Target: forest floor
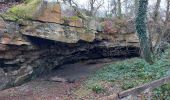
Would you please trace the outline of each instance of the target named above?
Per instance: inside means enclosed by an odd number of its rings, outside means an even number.
[[[146,83],[159,79],[165,76],[170,75],[170,66],[169,59],[170,51],[168,55],[157,61],[152,65],[150,65],[143,60],[139,58],[125,59],[127,60],[119,59],[106,59],[94,60],[84,61],[77,63],[64,65],[54,70],[49,74],[45,75],[41,75],[41,76],[31,81],[20,86],[0,91],[0,100],[98,100],[103,97],[111,95],[140,85]],[[162,98],[162,100],[170,100],[170,84],[161,86],[153,91],[153,96],[155,100]]]
[[[113,62],[111,63],[121,60],[119,59],[104,59],[100,60],[93,60],[81,62],[78,63],[65,65],[55,70],[51,73],[47,75],[43,75],[38,78],[20,86],[0,91],[0,100],[74,100],[77,98],[77,94],[76,96],[75,91],[82,86],[89,76],[98,70],[98,69],[103,68],[104,65]],[[59,77],[59,79],[55,81],[49,79],[54,77]],[[94,94],[90,96],[95,97],[94,95],[96,94],[97,95],[95,92]],[[61,80],[66,80],[66,82],[64,81]],[[56,82],[56,81],[60,81],[61,82]]]

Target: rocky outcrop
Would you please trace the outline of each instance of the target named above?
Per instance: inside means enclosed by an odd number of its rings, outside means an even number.
[[[82,28],[69,26],[59,25],[61,24],[50,23],[34,22],[29,22],[31,21],[27,22],[27,24],[21,28],[21,33],[25,35],[38,37],[51,40],[54,40],[67,43],[76,43],[80,40],[83,40],[88,42],[92,42],[95,38],[95,31],[90,30]]]
[[[90,21],[91,24],[89,26],[92,28],[85,28],[82,22],[78,19],[73,21],[69,21],[69,23],[61,23],[59,22],[61,18],[60,9],[58,3],[57,3],[49,7],[53,7],[49,9],[48,5],[51,5],[48,1],[44,9],[40,14],[35,17],[38,19],[30,20],[23,19],[19,19],[16,21],[3,20],[7,18],[0,18],[0,89],[4,89],[13,86],[19,85],[39,75],[49,72],[53,69],[61,65],[75,62],[83,60],[92,59],[120,57],[124,57],[139,56],[139,43],[137,38],[134,33],[122,34],[106,34],[101,31],[96,30],[94,22]],[[79,20],[79,24],[75,22]]]
[[[113,37],[105,35],[102,33],[97,33],[94,31],[87,30],[82,28],[79,28],[52,23],[46,23],[34,21],[25,21],[22,23],[4,21],[1,19],[2,24],[0,30],[1,34],[0,39],[0,70],[1,68],[0,76],[2,80],[0,82],[2,83],[1,88],[2,89],[22,84],[22,83],[27,81],[35,76],[37,76],[43,73],[49,72],[53,69],[64,64],[71,63],[83,60],[91,59],[119,57],[121,56],[126,57],[135,56],[139,56],[138,42],[133,39],[129,39],[136,34],[130,34],[126,36],[118,35]]]

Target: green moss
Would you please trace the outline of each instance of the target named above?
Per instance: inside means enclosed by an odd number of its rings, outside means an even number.
[[[99,85],[95,85],[92,87],[92,91],[93,91],[98,94],[104,92],[105,91],[103,87]]]
[[[4,20],[17,21],[19,18],[17,16],[8,14],[2,14],[0,15]]]
[[[77,16],[73,16],[68,19],[72,20],[77,20],[81,19]]]
[[[103,87],[101,82],[91,83],[90,84],[90,80],[88,84],[85,85],[89,88],[87,89],[89,89],[98,94],[100,93],[104,93],[105,91],[104,87]],[[92,80],[91,82],[93,82]]]
[[[40,4],[41,0],[26,0],[24,3],[17,5],[11,8],[6,12],[8,13],[6,13],[2,16],[7,17],[5,19],[13,20],[22,19],[32,19],[34,14],[36,10],[38,5]]]
[[[153,96],[154,100],[159,100],[160,97],[161,99],[162,100],[170,100],[170,82],[169,84],[163,85],[153,90],[154,98]]]

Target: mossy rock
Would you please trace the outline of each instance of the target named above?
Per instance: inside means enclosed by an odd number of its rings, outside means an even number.
[[[81,19],[77,16],[73,16],[68,19],[72,20],[79,20]]]
[[[15,21],[19,19],[33,19],[34,16],[33,16],[36,12],[37,8],[40,4],[42,0],[26,0],[21,4],[17,5],[9,9],[5,14],[1,15],[4,19],[9,20]]]

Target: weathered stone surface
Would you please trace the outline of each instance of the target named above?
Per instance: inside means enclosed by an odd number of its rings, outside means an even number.
[[[98,28],[96,28],[97,24],[97,21],[94,19],[89,19],[88,22],[88,26],[86,26],[90,29],[95,30]]]
[[[20,45],[29,45],[29,42],[24,39],[23,38],[19,32],[19,28],[18,24],[17,24],[13,22],[8,22],[10,23],[5,22],[2,20],[3,23],[1,23],[0,24],[2,24],[2,27],[0,27],[0,34],[1,32],[0,37],[0,43],[3,44]],[[0,21],[1,22],[1,19]]]
[[[78,19],[71,19],[67,20],[69,21],[68,25],[70,26],[83,28],[84,26],[82,21],[79,17]]]
[[[0,90],[4,89],[4,87],[5,89],[8,83],[8,79],[3,69],[1,67],[0,69]]]
[[[35,16],[36,20],[47,22],[60,23],[61,23],[61,10],[60,3],[59,3],[56,1],[51,2],[46,0],[43,0],[41,3],[41,4],[38,9]]]
[[[33,73],[33,68],[30,66],[25,66],[21,67],[18,71],[16,76],[17,76],[14,82],[15,85],[19,85],[23,83],[31,77]]]
[[[49,80],[49,81],[58,82],[67,82],[67,80],[63,78],[57,77],[59,76],[53,76],[55,77],[51,77]]]
[[[139,56],[139,49],[137,43],[131,43],[130,38],[133,34],[125,36],[123,35],[117,35],[113,36],[104,34],[102,33],[98,33],[94,30],[89,30],[84,28],[72,27],[58,24],[54,23],[47,23],[36,21],[25,21],[24,20],[17,22],[5,22],[5,27],[1,27],[0,30],[5,30],[1,36],[0,34],[0,69],[4,70],[7,76],[1,75],[4,78],[1,78],[4,82],[1,89],[7,88],[13,86],[19,85],[35,76],[41,75],[43,73],[49,72],[56,67],[65,64],[76,62],[81,60],[94,59],[110,57],[129,56]]]
[[[4,29],[5,27],[5,22],[0,16],[0,29]]]
[[[139,38],[138,40],[137,34],[132,33],[127,35],[126,36],[126,41],[129,43],[139,43]]]
[[[87,41],[88,42],[92,42],[95,38],[95,32],[93,31],[86,31],[86,29],[74,27],[64,26],[59,24],[51,23],[45,23],[36,22],[32,23],[32,26],[28,25],[22,29],[22,34],[30,36],[33,36],[42,38],[56,41],[70,43],[76,43],[81,40]]]
[[[19,45],[30,45],[30,43],[26,41],[21,37],[17,37],[16,35],[16,37],[12,37],[10,34],[4,33],[3,34],[0,40],[1,45],[2,44],[6,44]]]

